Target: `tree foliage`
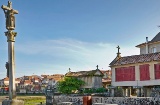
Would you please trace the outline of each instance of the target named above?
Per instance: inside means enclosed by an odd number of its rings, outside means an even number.
[[[72,77],[65,77],[63,81],[60,81],[58,85],[58,89],[61,93],[68,94],[72,93],[72,92],[77,90],[81,88],[79,87],[85,84],[85,82],[76,78]]]
[[[106,89],[102,87],[100,88],[93,88],[87,89],[83,89],[82,93],[102,93],[106,92]]]

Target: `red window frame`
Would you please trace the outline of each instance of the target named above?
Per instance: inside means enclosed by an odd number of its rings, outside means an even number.
[[[126,67],[116,68],[115,71],[116,81],[135,81],[135,66],[129,66],[131,67]]]
[[[145,65],[141,65],[139,66],[140,74],[140,81],[150,80],[150,75],[149,68],[149,64],[143,64]]]
[[[154,64],[154,69],[155,75],[155,79],[160,79],[160,64]]]

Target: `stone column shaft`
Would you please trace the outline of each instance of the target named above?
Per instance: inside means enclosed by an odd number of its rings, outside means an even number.
[[[8,42],[8,55],[9,69],[9,99],[15,99],[16,97],[16,93],[15,78],[15,62],[14,57],[15,59],[14,54],[14,42]]]
[[[16,99],[16,93],[15,78],[15,62],[14,47],[15,37],[17,33],[12,31],[9,31],[5,32],[6,37],[7,35],[8,49],[8,56],[9,70],[9,98],[10,100],[15,99]]]

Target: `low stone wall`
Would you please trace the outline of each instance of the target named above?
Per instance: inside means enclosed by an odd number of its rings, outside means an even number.
[[[92,96],[92,104],[98,103],[111,104],[126,105],[160,105],[160,97],[137,97],[133,98],[129,97],[100,97]],[[55,96],[54,99],[57,102],[55,103],[68,102],[73,102],[77,104],[75,105],[83,105],[83,96]]]
[[[148,97],[137,97],[133,98],[129,97],[92,97],[92,103],[100,103],[111,104],[126,105],[160,105],[160,98]]]
[[[54,96],[54,99],[55,103],[68,102],[73,102],[78,104],[79,105],[83,105],[83,96]]]

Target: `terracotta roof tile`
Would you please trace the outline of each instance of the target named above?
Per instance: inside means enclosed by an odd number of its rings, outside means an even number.
[[[129,64],[140,63],[148,62],[155,61],[160,61],[160,52],[156,52],[158,53],[143,54],[141,55],[137,55],[122,57],[117,60],[115,58],[110,64],[110,66],[121,65]]]

